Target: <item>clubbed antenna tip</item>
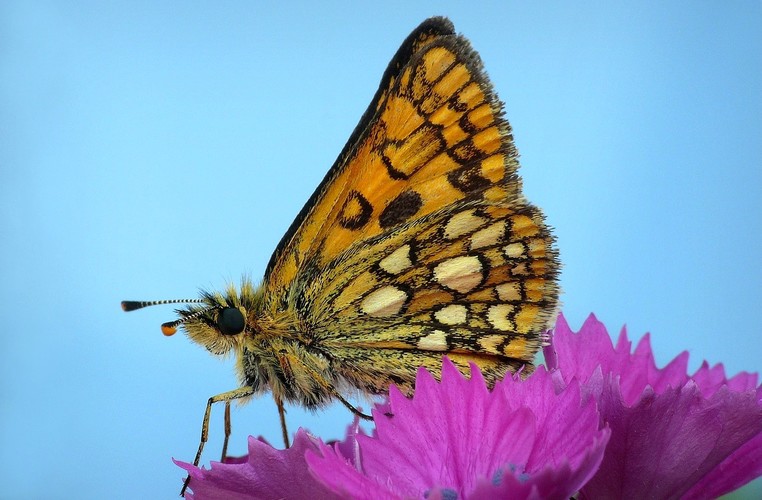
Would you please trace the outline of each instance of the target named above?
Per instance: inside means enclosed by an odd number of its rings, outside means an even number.
[[[158,305],[185,303],[201,303],[205,301],[202,299],[173,299],[169,300],[145,301],[121,301],[121,307],[123,311],[127,312],[151,306]]]

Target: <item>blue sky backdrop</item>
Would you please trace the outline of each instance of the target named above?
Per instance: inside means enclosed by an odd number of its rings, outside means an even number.
[[[724,363],[730,373],[761,370],[762,341],[758,317],[762,296],[762,4],[758,2],[572,2],[542,6],[528,2],[412,4],[296,3],[56,2],[0,2],[0,305],[4,326],[0,335],[0,461],[4,497],[168,498],[177,494],[183,474],[169,459],[193,459],[205,402],[210,396],[236,387],[231,360],[219,361],[181,336],[163,338],[158,325],[175,317],[170,306],[123,314],[119,300],[195,297],[198,287],[219,288],[247,273],[260,278],[275,245],[334,160],[375,91],[383,70],[405,36],[429,15],[448,15],[479,51],[514,128],[528,198],[543,208],[555,229],[563,262],[563,310],[575,329],[593,311],[615,333],[626,323],[634,339],[649,331],[661,366],[687,348],[693,371],[703,359]],[[234,411],[232,453],[243,454],[248,433],[261,434],[280,445],[277,412],[269,397]],[[352,416],[340,405],[314,415],[289,407],[291,431],[302,425],[326,439],[340,436]],[[206,461],[218,458],[222,437],[221,410],[214,413]]]

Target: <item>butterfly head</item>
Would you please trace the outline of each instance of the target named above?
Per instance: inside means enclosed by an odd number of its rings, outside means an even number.
[[[206,348],[210,352],[216,355],[225,355],[243,342],[243,336],[253,332],[254,324],[252,314],[259,301],[260,294],[246,279],[239,290],[233,285],[229,285],[225,293],[202,291],[200,298],[151,301],[122,301],[121,306],[124,311],[130,311],[154,305],[173,304],[188,304],[183,308],[177,309],[178,319],[163,323],[161,327],[162,333],[167,336],[175,335],[178,327],[184,328],[190,339]]]

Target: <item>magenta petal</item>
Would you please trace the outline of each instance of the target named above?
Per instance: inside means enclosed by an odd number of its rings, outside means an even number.
[[[609,436],[608,431],[596,437],[577,462],[576,468],[572,468],[568,463],[561,465],[550,465],[523,477],[515,474],[504,474],[499,482],[494,479],[490,481],[482,480],[472,493],[468,496],[469,500],[514,499],[568,499],[577,489],[572,485],[579,484],[584,484],[597,470],[602,460]]]
[[[357,440],[357,436],[362,434],[362,430],[359,425],[359,417],[355,416],[352,424],[348,426],[346,435],[344,440],[335,443],[334,446],[337,454],[345,459],[354,466],[357,470],[361,470],[361,464],[359,444]],[[321,442],[321,450],[324,445]]]
[[[464,471],[470,470],[489,476],[506,462],[524,464],[530,454],[534,432],[534,418],[524,413],[515,415],[506,408],[501,398],[491,397],[478,370],[474,371],[471,379],[465,379],[450,361],[443,364],[441,385],[426,371],[420,368],[416,381],[416,396],[410,401],[394,388],[389,394],[394,416],[390,418],[375,413],[377,439],[360,437],[364,472],[382,485],[393,480],[396,493],[403,495],[421,495],[433,487],[446,487],[454,489],[461,495],[475,484],[476,474],[464,475]],[[518,427],[514,433],[504,429]],[[532,425],[527,428],[527,419],[532,420]],[[498,449],[503,452],[498,456],[493,453]]]
[[[308,469],[304,456],[307,450],[319,450],[319,441],[301,429],[296,433],[292,447],[286,450],[276,450],[268,444],[251,437],[249,439],[249,458],[243,463],[227,463],[211,462],[211,469],[199,468],[187,463],[176,461],[179,466],[188,471],[191,477],[189,488],[192,492],[185,496],[191,500],[216,499],[233,500],[259,498],[304,498],[327,499],[335,497],[329,490],[313,478]]]
[[[721,364],[711,367],[705,362],[692,378],[687,373],[688,354],[684,352],[662,369],[656,367],[648,336],[642,339],[631,354],[631,345],[623,329],[615,346],[608,340],[605,328],[591,314],[577,335],[572,332],[563,317],[559,317],[553,338],[554,355],[549,358],[556,378],[568,382],[577,378],[583,383],[582,392],[598,400],[602,425],[610,426],[612,435],[599,472],[581,491],[590,498],[627,497],[673,497],[710,498],[742,486],[762,473],[762,387],[758,387],[756,374],[742,373],[728,380]]]
[[[584,498],[676,498],[682,496],[737,450],[762,431],[762,408],[757,403],[755,393],[735,393],[726,388],[719,391],[710,399],[704,398],[696,384],[690,382],[681,388],[667,390],[660,395],[648,389],[635,407],[624,406],[614,381],[609,379],[608,390],[604,390],[599,400],[600,410],[611,427],[612,435],[603,461],[597,475],[580,490]],[[748,471],[735,471],[734,475],[748,476]],[[752,479],[752,474],[741,485]]]
[[[551,357],[546,354],[549,370],[560,369],[567,381],[574,377],[583,380],[597,368],[604,360],[612,358],[615,353],[610,337],[603,324],[598,321],[593,314],[589,316],[580,330],[580,334],[574,334],[563,314],[559,314],[552,336],[552,345],[545,348],[546,352],[550,350],[554,353]]]
[[[549,369],[559,369],[566,381],[576,378],[584,383],[599,367],[603,374],[614,373],[620,377],[621,394],[628,404],[634,404],[646,386],[651,386],[658,394],[669,387],[676,387],[688,381],[686,373],[688,358],[687,352],[682,353],[662,369],[657,369],[650,345],[649,335],[645,335],[631,354],[631,342],[627,339],[626,329],[622,329],[616,346],[614,346],[604,325],[591,314],[586,320],[578,334],[574,334],[562,314],[559,317],[554,332],[552,349],[556,351],[557,360],[555,364],[549,365]]]
[[[726,386],[732,390],[738,392],[744,392],[757,389],[757,374],[742,372],[727,380],[723,365],[719,364],[711,367],[705,360],[701,366],[691,378],[696,382],[701,389],[703,394],[708,397],[715,393],[720,387]]]
[[[504,394],[508,408],[515,408],[524,405],[528,405],[536,416],[538,428],[542,430],[539,434],[526,468],[536,470],[546,464],[554,462],[553,457],[562,455],[574,465],[586,453],[590,436],[598,432],[599,417],[594,401],[590,400],[582,404],[578,384],[574,380],[564,391],[557,391],[553,378],[543,367],[539,367],[535,373],[523,382],[507,379],[496,384],[495,391]],[[558,392],[553,399],[546,396]]]
[[[495,391],[501,391],[505,395],[508,407],[513,407],[520,402],[530,407],[537,417],[538,436],[526,467],[532,478],[540,485],[538,491],[545,498],[555,496],[555,487],[562,486],[563,494],[568,496],[586,483],[597,472],[609,435],[609,429],[598,430],[600,415],[592,398],[583,403],[576,380],[563,390],[559,390],[553,375],[540,366],[533,375],[521,383],[508,379],[497,384]],[[546,396],[557,392],[556,397],[551,399]],[[550,479],[544,481],[543,474]]]
[[[321,445],[320,452],[310,450],[305,457],[313,474],[320,479],[323,484],[333,492],[334,496],[353,498],[360,500],[369,499],[398,499],[399,495],[394,492],[391,484],[381,484],[365,475],[359,470],[335,448],[325,445]]]
[[[708,474],[685,495],[684,499],[716,498],[720,496],[731,492],[743,486],[753,479],[762,476],[762,432],[745,443],[719,465]]]
[[[357,498],[484,498],[498,496],[508,498],[568,498],[594,474],[603,456],[610,431],[598,429],[599,416],[593,401],[581,404],[581,397],[576,384],[556,392],[555,377],[541,368],[525,381],[510,378],[500,383],[490,392],[476,367],[472,366],[472,378],[467,379],[445,358],[440,384],[423,368],[418,373],[414,398],[408,399],[395,389],[390,392],[391,417],[374,410],[377,428],[374,436],[358,436],[363,466],[350,463],[336,447],[321,446],[320,450],[307,453],[307,460],[313,473],[339,496]]]
[[[625,402],[629,405],[635,404],[645,388],[649,385],[658,395],[669,388],[679,387],[693,379],[707,398],[724,385],[737,392],[743,392],[757,388],[757,375],[743,372],[728,380],[721,363],[711,368],[705,361],[693,377],[687,374],[688,354],[685,350],[663,368],[656,367],[648,333],[644,336],[631,354],[631,342],[627,339],[626,330],[622,329],[616,347],[612,343],[604,325],[591,314],[576,335],[570,328],[563,315],[559,316],[552,338],[552,345],[545,348],[546,359],[550,370],[560,370],[565,381],[576,378],[584,383],[599,367],[604,375],[610,373],[620,377],[620,390]]]

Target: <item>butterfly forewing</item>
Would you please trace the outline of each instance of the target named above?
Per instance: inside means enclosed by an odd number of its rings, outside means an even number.
[[[358,128],[361,132],[347,146],[300,216],[301,224],[291,229],[272,259],[266,282],[269,289],[274,290],[296,280],[302,261],[315,257],[323,265],[358,240],[371,237],[413,217],[420,217],[467,197],[483,196],[496,201],[517,196],[519,187],[515,172],[517,166],[508,124],[500,116],[500,104],[494,97],[477,55],[463,37],[455,35],[448,20],[434,35],[424,31],[425,36],[411,36],[414,53],[401,49],[390,65],[375,102],[370,106]]]

